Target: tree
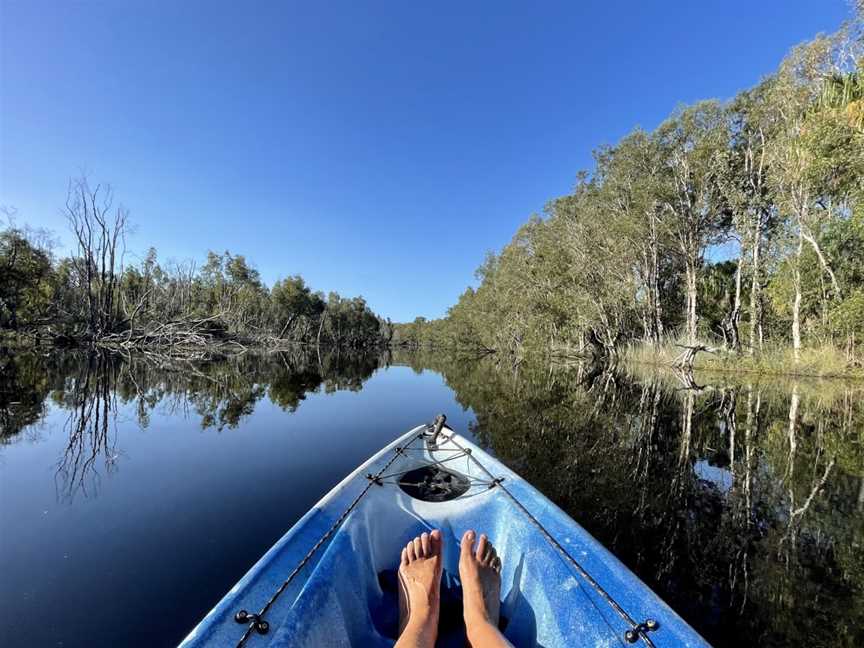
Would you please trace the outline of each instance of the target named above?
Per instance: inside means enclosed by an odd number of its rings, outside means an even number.
[[[270,293],[274,322],[276,326],[282,325],[277,337],[282,338],[300,318],[315,319],[321,315],[324,305],[311,291],[306,285],[302,277],[296,275],[276,282],[271,289]]]
[[[52,266],[49,252],[38,247],[31,241],[27,231],[11,227],[0,233],[0,327],[19,328],[20,323],[31,323],[38,319],[47,315],[51,304],[52,288]]]
[[[74,235],[77,248],[71,260],[79,284],[84,292],[87,336],[97,338],[114,330],[119,320],[115,289],[121,267],[128,221],[128,212],[122,205],[115,208],[113,204],[113,192],[110,186],[98,185],[92,189],[87,178],[83,176],[69,181],[65,208],[67,219]]]
[[[697,306],[698,276],[707,247],[725,240],[730,221],[729,208],[719,184],[722,166],[722,154],[729,141],[727,114],[717,101],[706,101],[681,110],[660,126],[655,134],[669,171],[669,180],[662,191],[666,213],[664,221],[677,244],[684,265],[686,298],[686,332],[689,343],[694,344],[697,337],[698,310]]]
[[[728,201],[739,242],[739,255],[736,274],[735,298],[727,318],[726,330],[732,339],[732,344],[736,351],[740,348],[738,325],[741,308],[741,283],[745,269],[749,270],[750,284],[749,309],[749,354],[754,354],[758,342],[761,349],[763,312],[761,299],[763,254],[776,222],[776,212],[773,192],[769,182],[767,154],[769,141],[774,137],[779,123],[779,115],[770,99],[772,83],[770,79],[736,96],[730,108],[732,141],[726,157],[726,166],[720,178],[722,189]]]
[[[772,90],[774,104],[782,119],[782,126],[770,146],[771,181],[776,193],[778,205],[785,217],[788,235],[794,247],[792,322],[792,340],[796,361],[800,356],[801,345],[802,258],[805,242],[813,250],[823,271],[830,280],[832,294],[823,293],[823,301],[831,297],[839,300],[842,296],[841,287],[819,242],[820,235],[827,224],[839,215],[836,198],[860,179],[860,133],[856,133],[856,119],[847,119],[845,106],[856,100],[854,78],[847,84],[838,61],[838,52],[847,46],[847,32],[843,31],[832,37],[821,37],[795,49],[783,63]],[[838,96],[842,98],[842,118],[838,119]],[[837,85],[844,87],[841,93],[837,91]],[[847,94],[847,86],[854,91]]]
[[[608,207],[617,225],[616,233],[626,238],[635,257],[633,261],[641,285],[640,294],[643,304],[643,329],[645,339],[659,344],[664,335],[663,278],[662,261],[667,254],[671,242],[662,222],[663,211],[661,201],[663,183],[668,181],[667,172],[657,140],[638,128],[615,147],[597,153],[597,176],[602,184],[603,201]]]

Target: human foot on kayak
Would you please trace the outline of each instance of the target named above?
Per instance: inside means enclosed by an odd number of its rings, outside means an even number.
[[[469,530],[463,535],[460,554],[459,570],[463,593],[463,605],[467,636],[469,644],[472,648],[494,648],[512,645],[503,636],[498,629],[500,611],[501,561],[494,546],[485,534],[481,534],[474,550],[475,531]]]
[[[440,606],[440,587],[442,571],[442,536],[440,530],[434,530],[430,533],[423,533],[411,541],[402,549],[400,565],[398,570],[399,582],[400,635],[395,648],[425,648],[434,646],[437,634]]]

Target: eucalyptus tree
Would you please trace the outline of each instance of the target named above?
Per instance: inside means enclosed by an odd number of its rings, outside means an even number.
[[[497,259],[493,285],[495,293],[495,302],[504,308],[494,308],[495,316],[501,321],[490,323],[498,330],[497,345],[501,348],[520,353],[523,346],[555,346],[556,338],[560,338],[566,317],[562,318],[560,310],[561,280],[564,269],[555,253],[555,249],[559,243],[550,229],[549,223],[534,215],[519,230]]]
[[[822,270],[830,281],[830,296],[827,289],[823,291],[823,302],[830,298],[841,300],[842,292],[831,263],[824,253],[819,241],[822,232],[829,223],[842,215],[847,206],[844,198],[850,188],[860,185],[861,141],[853,120],[847,120],[845,110],[841,113],[831,106],[826,107],[826,81],[849,73],[840,66],[848,63],[842,54],[848,46],[848,32],[842,31],[837,35],[819,38],[797,48],[784,60],[772,90],[772,100],[782,119],[782,126],[770,144],[770,178],[778,206],[785,217],[789,239],[793,247],[792,279],[793,285],[792,318],[792,339],[795,358],[799,359],[801,346],[802,256],[805,244],[812,249]]]
[[[667,171],[657,142],[641,129],[637,129],[614,147],[602,150],[596,154],[597,176],[601,185],[600,192],[609,215],[615,222],[614,232],[628,242],[628,257],[620,259],[622,263],[630,260],[640,285],[637,297],[641,302],[644,339],[659,343],[664,336],[664,315],[662,283],[662,268],[672,242],[663,225],[663,185]]]
[[[278,330],[277,338],[282,338],[294,332],[296,337],[305,337],[311,322],[317,320],[321,315],[325,306],[324,302],[314,293],[309,288],[302,277],[297,274],[275,282],[270,291],[271,316],[273,320],[274,330]],[[301,331],[293,331],[294,326],[302,326]]]
[[[18,329],[20,323],[28,323],[47,316],[51,309],[51,278],[52,271],[50,250],[41,247],[33,242],[27,231],[13,226],[0,232],[0,302],[0,326]]]
[[[710,246],[724,241],[730,225],[730,213],[718,179],[722,173],[722,153],[728,145],[730,137],[726,112],[718,101],[704,101],[678,111],[658,128],[654,135],[661,150],[668,173],[668,179],[661,192],[665,213],[663,221],[675,241],[684,266],[686,335],[690,344],[694,344],[697,337],[698,312],[697,301],[698,276],[707,250]]]
[[[770,99],[772,79],[768,79],[755,87],[738,94],[729,108],[731,140],[726,156],[726,168],[720,179],[723,192],[728,202],[739,243],[739,252],[735,280],[734,302],[727,317],[727,328],[732,338],[735,351],[740,348],[738,326],[741,309],[741,293],[744,270],[748,271],[750,281],[749,302],[749,353],[753,355],[758,343],[761,349],[763,312],[761,299],[763,254],[776,220],[773,191],[768,180],[767,145],[778,129],[779,115]]]
[[[447,346],[477,348],[484,347],[482,336],[482,326],[476,319],[477,308],[476,304],[477,292],[474,288],[469,286],[459,297],[454,305],[447,310],[445,334],[446,338],[444,341]],[[492,351],[488,347],[484,351]]]
[[[579,327],[597,352],[604,356],[614,355],[620,342],[632,328],[637,303],[638,281],[634,269],[638,262],[638,252],[632,244],[632,239],[619,231],[627,228],[627,224],[608,210],[602,184],[595,180],[586,180],[579,183],[574,194],[557,200],[554,207],[555,218],[561,225],[560,243],[569,256],[566,275],[572,296],[573,309],[580,319]]]

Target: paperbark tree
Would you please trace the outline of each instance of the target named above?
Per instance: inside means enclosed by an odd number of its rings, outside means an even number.
[[[655,135],[663,151],[670,178],[663,192],[665,213],[664,223],[674,238],[684,265],[686,338],[690,344],[696,343],[698,322],[697,281],[707,247],[723,240],[730,224],[729,211],[719,184],[722,165],[721,155],[729,141],[728,123],[724,109],[717,101],[706,101],[681,110],[659,127]]]
[[[795,49],[783,63],[772,88],[772,101],[783,125],[769,144],[770,181],[773,186],[778,206],[785,215],[789,237],[795,241],[793,270],[792,337],[795,360],[800,359],[801,339],[801,274],[802,254],[805,243],[813,249],[822,270],[830,280],[833,298],[839,300],[842,295],[841,287],[819,241],[823,228],[843,210],[838,208],[848,190],[860,183],[861,143],[855,132],[856,123],[843,118],[839,119],[835,107],[826,106],[826,85],[839,76],[842,80],[848,73],[843,68],[849,33],[843,31],[831,37],[821,37]],[[850,84],[852,88],[859,87],[857,81]],[[823,292],[823,301],[829,297]]]

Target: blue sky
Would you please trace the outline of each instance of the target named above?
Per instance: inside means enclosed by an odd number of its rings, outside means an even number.
[[[591,166],[591,149],[615,141],[636,125],[653,128],[680,103],[710,97],[727,98],[773,71],[789,48],[821,31],[832,31],[850,14],[845,0],[709,0],[444,3],[388,2],[171,2],[163,1],[53,2],[0,0],[0,204],[18,207],[18,223],[50,228],[68,243],[61,208],[68,178],[84,168],[93,180],[111,183],[137,227],[128,244],[133,257],[154,244],[162,259],[203,259],[208,249],[245,254],[268,281],[300,272],[315,289],[364,296],[376,311],[395,320],[441,316],[470,282],[486,251],[500,249],[529,216],[572,187],[577,171]]]

